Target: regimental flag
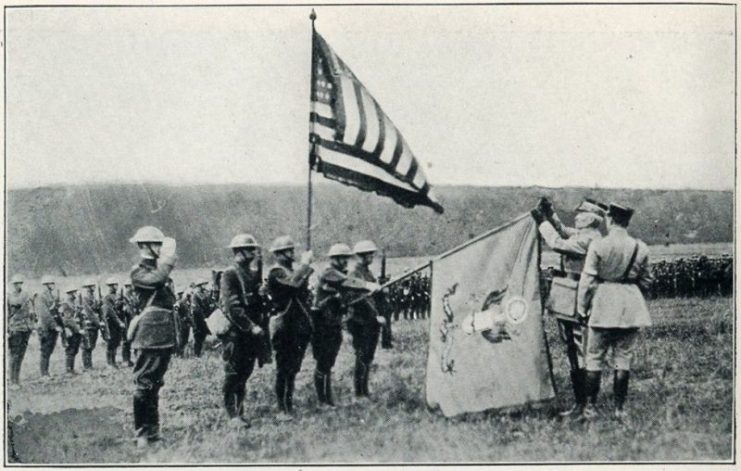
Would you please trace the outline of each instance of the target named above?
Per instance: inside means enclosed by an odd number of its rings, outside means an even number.
[[[313,39],[310,129],[310,139],[313,144],[310,159],[312,168],[322,173],[328,178],[391,198],[403,206],[427,205],[442,214],[443,209],[434,196],[422,169],[402,135],[364,86],[318,33],[314,30]]]
[[[445,416],[513,406],[550,399],[555,396],[550,373],[549,360],[542,322],[539,283],[537,228],[529,213],[449,252],[432,262],[432,301],[429,350],[426,385],[427,403],[433,407],[439,407]]]

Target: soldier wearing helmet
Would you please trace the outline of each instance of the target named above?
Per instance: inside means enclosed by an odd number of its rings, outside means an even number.
[[[270,251],[275,259],[275,263],[268,272],[266,287],[270,298],[272,315],[270,322],[270,332],[276,360],[277,372],[275,388],[279,412],[278,419],[282,421],[291,419],[295,378],[300,369],[311,335],[310,307],[308,282],[313,270],[310,266],[314,255],[309,250],[301,255],[299,266],[294,270],[295,244],[289,236],[280,236],[271,244]]]
[[[106,356],[108,365],[113,368],[117,368],[116,359],[116,352],[125,334],[126,325],[123,311],[124,303],[123,297],[118,295],[118,280],[112,277],[105,280],[109,291],[104,297],[102,301],[102,309],[103,321],[107,324],[108,338]]]
[[[553,311],[557,299],[562,292],[573,302],[575,297],[571,291],[575,290],[589,246],[594,241],[603,238],[599,228],[603,220],[607,206],[594,200],[586,199],[576,208],[575,228],[566,227],[553,210],[552,203],[546,198],[541,198],[537,207],[531,214],[539,225],[539,231],[548,245],[561,256],[561,270],[554,273],[554,278],[549,299],[546,305],[557,318],[562,337],[565,343],[570,367],[570,373],[575,400],[574,407],[561,413],[563,417],[580,415],[586,404],[585,381],[586,376],[585,363],[585,330],[580,320],[575,314],[575,305],[566,313]],[[559,289],[566,286],[572,287],[569,292]]]
[[[122,353],[122,361],[125,362],[128,367],[132,367],[135,365],[131,360],[131,346],[126,334],[131,321],[136,314],[134,296],[133,288],[129,280],[124,283],[124,290],[122,300],[122,313],[125,326],[122,337],[121,351]]]
[[[8,293],[8,316],[7,325],[9,333],[8,339],[8,343],[10,355],[10,381],[14,388],[19,386],[21,366],[26,350],[30,336],[34,326],[34,316],[33,301],[22,288],[25,279],[20,275],[17,274],[12,277],[13,290]]]
[[[56,346],[58,336],[59,332],[62,328],[59,307],[60,302],[58,292],[54,293],[55,281],[50,275],[44,275],[41,280],[43,287],[42,291],[38,295],[38,300],[36,304],[39,320],[37,332],[39,337],[40,349],[40,373],[42,377],[49,377],[49,366],[50,358]]]
[[[229,330],[221,337],[223,350],[222,354],[225,374],[222,390],[225,409],[232,426],[238,428],[249,428],[249,422],[243,415],[243,404],[246,394],[246,382],[252,374],[256,360],[264,355],[266,334],[260,324],[264,321],[264,306],[260,291],[261,280],[262,276],[259,269],[251,268],[254,261],[259,268],[259,245],[252,235],[243,233],[235,236],[229,246],[233,253],[233,264],[222,273],[221,279],[220,302],[224,315],[230,322]]]
[[[197,282],[191,295],[189,304],[191,311],[192,326],[194,341],[193,352],[196,357],[200,357],[202,353],[204,342],[210,332],[205,319],[217,308],[217,304],[206,290],[205,286],[210,282],[206,279],[202,279]]]
[[[331,264],[320,273],[315,290],[314,305],[312,312],[314,328],[311,341],[313,355],[316,361],[316,368],[314,376],[315,387],[317,392],[319,403],[334,408],[334,401],[331,382],[331,372],[342,342],[342,322],[347,313],[349,297],[376,290],[379,286],[375,283],[370,282],[348,275],[347,267],[349,258],[354,255],[346,244],[339,243],[333,245],[327,253]]]
[[[130,241],[136,244],[140,252],[140,262],[132,268],[130,277],[134,292],[135,311],[140,313],[131,320],[127,335],[133,349],[139,352],[133,371],[136,388],[134,394],[133,407],[137,446],[142,447],[159,440],[159,392],[164,383],[164,378],[172,353],[177,347],[176,321],[172,312],[176,299],[172,289],[169,276],[177,261],[175,239],[166,238],[160,230],[150,225],[139,229]]]
[[[351,314],[347,322],[347,327],[352,336],[352,342],[355,353],[354,384],[355,397],[360,398],[369,398],[369,381],[370,369],[379,339],[381,326],[386,323],[386,319],[382,314],[386,309],[386,302],[384,293],[379,292],[374,295],[352,305],[350,310]],[[369,282],[376,283],[377,281],[370,268],[377,249],[376,245],[370,240],[364,240],[355,244],[353,251],[358,260],[350,276]]]
[[[78,304],[77,297],[77,289],[72,286],[65,290],[66,298],[61,304],[60,308],[64,327],[65,351],[65,364],[67,374],[72,375],[76,374],[74,367],[76,355],[79,351],[84,333],[82,307]]]
[[[99,333],[101,329],[101,305],[100,300],[96,299],[95,290],[97,283],[93,278],[88,278],[81,286],[85,288],[81,296],[81,304],[84,317],[84,333],[82,343],[82,359],[84,371],[93,369],[93,364],[92,360],[93,352],[97,344]]]

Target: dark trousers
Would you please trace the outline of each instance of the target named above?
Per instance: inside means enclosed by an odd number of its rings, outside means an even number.
[[[126,338],[125,334],[122,340],[122,342],[121,353],[122,351],[122,359],[125,363],[129,364],[131,361],[131,348],[130,344]]]
[[[59,334],[58,330],[52,329],[47,329],[43,330],[39,330],[40,352],[40,374],[43,376],[49,376],[49,368],[50,358],[55,348]]]
[[[316,367],[318,371],[324,374],[329,374],[335,363],[342,341],[342,330],[341,325],[330,325],[319,323],[315,323],[315,328],[311,336],[312,354],[316,361]]]
[[[293,322],[276,332],[272,338],[272,344],[275,352],[276,366],[277,371],[276,378],[275,391],[279,409],[284,412],[290,413],[292,409],[296,375],[300,370],[310,338],[310,326],[306,323]]]
[[[107,344],[106,350],[107,358],[107,364],[112,366],[116,366],[116,352],[122,341],[125,334],[119,326],[109,325],[109,338]]]
[[[164,377],[168,367],[171,355],[171,349],[144,349],[139,352],[133,372],[135,387],[133,400],[134,418],[134,424],[137,437],[145,437],[150,440],[157,440],[159,436],[159,391],[164,384]]]
[[[75,358],[80,348],[83,336],[79,333],[74,333],[67,336],[66,344],[65,349],[65,363],[67,372],[74,372],[74,368]]]
[[[253,372],[258,352],[257,337],[246,333],[238,332],[233,330],[226,335],[222,342],[222,358],[224,362],[224,369],[225,375],[222,390],[225,408],[229,417],[236,417],[241,416],[243,409],[243,402],[246,395],[246,382]]]
[[[86,370],[93,368],[92,359],[92,353],[97,343],[98,337],[98,328],[86,328],[84,331],[84,336],[82,340],[82,352],[83,368]]]
[[[202,354],[204,342],[208,334],[207,328],[193,326],[194,350],[194,356],[200,357]]]
[[[393,345],[392,322],[392,316],[390,312],[386,311],[383,316],[386,321],[385,325],[381,326],[381,347],[384,349],[391,349]]]
[[[8,343],[10,355],[10,379],[12,384],[19,384],[20,378],[21,365],[26,351],[31,331],[19,331],[15,332],[11,332],[8,339]]]
[[[348,324],[348,329],[352,336],[352,343],[355,353],[354,388],[356,396],[367,396],[370,367],[373,361],[380,333],[380,327],[375,321],[365,322],[364,323],[351,321]]]
[[[185,350],[189,340],[190,336],[190,325],[188,322],[184,322],[181,318],[180,325],[179,337],[180,341],[179,346],[177,351],[177,355],[181,357],[185,356]]]

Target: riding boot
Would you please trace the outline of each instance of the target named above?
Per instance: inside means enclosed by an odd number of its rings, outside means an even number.
[[[149,435],[148,404],[146,399],[135,395],[133,399],[133,405],[134,425],[136,438],[147,438]]]
[[[364,370],[362,380],[362,390],[363,396],[368,397],[370,396],[369,391],[369,384],[370,368],[370,364],[366,365],[364,365]]]
[[[365,368],[363,363],[360,359],[356,359],[355,363],[354,376],[354,389],[356,397],[360,397],[364,395],[363,386],[363,380]]]
[[[40,359],[40,373],[42,377],[45,376],[49,376],[49,361],[50,359],[48,355],[42,354],[41,358]]]
[[[324,376],[324,386],[326,403],[331,406],[335,406],[333,395],[331,377],[331,371]]]
[[[275,391],[278,404],[278,408],[280,412],[287,412],[286,407],[285,401],[286,387],[287,387],[285,374],[279,369],[276,378]]]
[[[318,370],[315,370],[314,375],[314,383],[317,394],[318,400],[321,405],[327,402],[326,395],[325,390],[326,392],[325,385],[325,374],[324,374]]]
[[[595,407],[600,387],[602,374],[601,371],[586,371],[584,386],[585,394],[588,401],[583,411],[583,416],[590,418],[596,416],[596,411]]]
[[[585,381],[586,371],[583,369],[579,369],[570,371],[575,401],[574,406],[568,410],[561,412],[559,416],[566,417],[580,414],[586,404]]]
[[[289,374],[286,379],[285,396],[285,408],[287,413],[291,414],[293,411],[293,396],[295,385],[295,375]]]
[[[615,407],[616,415],[622,414],[624,405],[626,400],[628,391],[630,371],[626,370],[614,370],[614,382],[613,386]]]
[[[66,355],[65,360],[66,372],[70,374],[74,374],[75,372],[74,367],[74,363],[75,357],[71,355]]]

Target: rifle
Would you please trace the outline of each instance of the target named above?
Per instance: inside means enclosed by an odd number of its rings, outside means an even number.
[[[67,339],[66,332],[64,324],[61,313],[58,311],[61,306],[61,302],[60,293],[59,289],[57,289],[55,301],[55,305],[53,307],[55,314],[53,317],[54,320],[60,329],[60,334],[62,346],[66,348],[67,346]]]
[[[82,292],[78,292],[78,297],[77,301],[76,312],[78,316],[81,320],[82,337],[81,341],[83,349],[89,350],[91,345],[91,340],[88,331],[88,327],[89,321],[88,321],[84,312]]]
[[[97,286],[98,300],[98,307],[99,309],[98,316],[100,323],[100,330],[104,341],[108,342],[110,338],[110,333],[107,320],[103,314],[103,310],[102,308],[103,302],[103,298],[101,292],[100,284],[98,282]]]

